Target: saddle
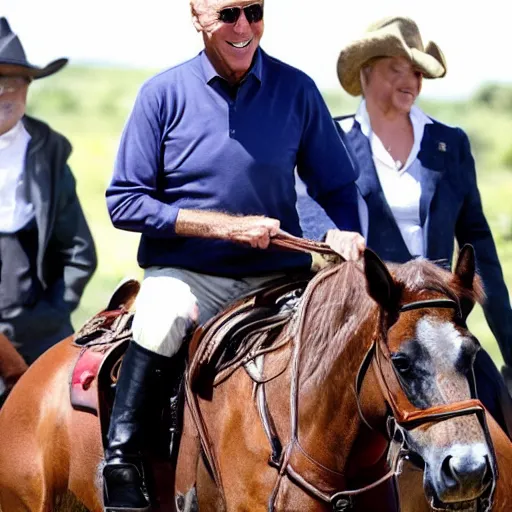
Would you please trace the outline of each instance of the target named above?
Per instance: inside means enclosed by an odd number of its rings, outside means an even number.
[[[219,382],[225,379],[239,367],[254,357],[254,351],[262,348],[263,342],[267,346],[272,339],[271,333],[286,322],[292,313],[312,274],[304,274],[276,280],[242,298],[213,318],[203,326],[197,328],[191,338],[189,352],[189,382],[193,383],[196,391],[204,392]],[[73,344],[81,349],[72,372],[70,389],[71,403],[73,408],[99,415],[103,433],[107,429],[118,373],[124,353],[131,337],[131,325],[133,318],[133,304],[140,288],[139,281],[131,279],[121,284],[112,296],[107,307],[92,318],[75,334]]]
[[[237,367],[248,359],[251,349],[264,339],[250,336],[252,331],[259,333],[279,326],[288,318],[284,304],[290,302],[294,293],[297,299],[314,272],[330,264],[339,262],[343,259],[325,243],[302,239],[281,231],[270,240],[273,246],[286,250],[304,252],[311,255],[311,273],[278,280],[246,296],[212,319],[204,326],[198,328],[192,338],[190,352],[191,369],[194,383],[202,376],[211,383],[212,375],[222,374],[226,379],[228,366]],[[116,382],[121,360],[130,338],[134,303],[140,288],[140,282],[129,278],[116,289],[106,308],[87,322],[75,335],[73,343],[81,349],[72,374],[70,390],[71,403],[74,408],[90,412],[99,416],[102,421],[102,429],[107,425]],[[102,410],[109,410],[106,419]],[[100,403],[108,407],[99,407]]]
[[[190,342],[188,379],[193,391],[205,397],[205,393],[210,393],[214,386],[225,380],[236,370],[255,358],[259,350],[268,350],[282,327],[296,309],[301,296],[313,274],[303,274],[275,280],[234,303],[230,307],[213,318],[202,327],[197,328]]]

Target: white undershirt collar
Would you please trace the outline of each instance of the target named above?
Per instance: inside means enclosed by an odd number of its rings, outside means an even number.
[[[359,123],[362,132],[370,141],[372,145],[373,156],[387,165],[397,168],[396,162],[393,159],[379,138],[372,130],[369,116],[366,105],[366,101],[363,99],[360,104],[356,113],[355,120]],[[433,122],[419,107],[413,105],[410,112],[410,117],[413,128],[414,138],[413,146],[407,160],[398,172],[402,173],[407,170],[417,157],[420,148],[426,124],[432,124]]]
[[[15,233],[28,224],[35,214],[33,205],[29,201],[27,195],[27,186],[24,180],[25,159],[29,142],[31,137],[20,120],[12,129],[0,136],[0,233]]]

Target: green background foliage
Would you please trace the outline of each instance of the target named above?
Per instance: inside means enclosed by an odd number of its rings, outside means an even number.
[[[127,276],[142,278],[142,273],[136,263],[138,235],[113,229],[109,219],[105,202],[105,189],[110,179],[119,138],[140,85],[158,70],[142,70],[70,66],[52,78],[35,82],[29,90],[28,113],[45,121],[69,138],[74,148],[70,163],[77,180],[79,196],[97,244],[99,263],[98,270],[87,288],[80,306],[73,318],[76,329],[88,318],[104,307],[117,284]],[[428,114],[445,123],[463,128],[469,135],[476,160],[479,184],[485,211],[496,241],[507,284],[512,285],[512,139],[512,86],[496,84],[485,84],[468,100],[421,100],[420,105]],[[488,328],[480,308],[476,308],[469,321],[471,328],[499,365],[502,360],[497,345]],[[346,95],[340,90],[323,93],[333,115],[352,114],[357,106],[357,100]]]

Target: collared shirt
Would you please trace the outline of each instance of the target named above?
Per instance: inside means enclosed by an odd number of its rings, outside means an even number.
[[[422,112],[417,106],[413,105],[410,115],[414,136],[414,142],[408,158],[403,167],[400,162],[395,162],[379,138],[372,130],[365,100],[361,101],[355,117],[356,121],[360,124],[362,133],[370,140],[373,159],[379,180],[388,204],[390,208],[407,247],[412,256],[426,256],[423,229],[420,218],[420,203],[422,184],[422,166],[417,157],[420,150],[421,142],[426,124],[432,124],[431,119]],[[362,236],[368,236],[364,232]],[[361,197],[359,201],[364,201]]]
[[[0,135],[0,233],[14,233],[26,226],[34,217],[34,209],[27,196],[24,175],[25,158],[30,136],[20,120],[11,130],[4,134]]]
[[[315,83],[302,72],[267,55],[260,49],[248,74],[235,90],[217,73],[203,51],[193,59],[153,77],[142,87],[122,137],[111,184],[107,191],[107,201],[112,220],[117,227],[142,233],[138,259],[141,266],[173,266],[201,272],[235,277],[256,275],[310,265],[309,256],[270,250],[256,250],[227,241],[175,236],[175,223],[180,208],[208,210],[245,215],[261,215],[279,219],[283,229],[295,235],[302,234],[296,209],[294,170],[295,166],[312,195],[321,204],[331,201],[339,215],[341,195],[347,184],[352,185],[357,176],[325,103]],[[354,186],[354,217],[358,220]]]

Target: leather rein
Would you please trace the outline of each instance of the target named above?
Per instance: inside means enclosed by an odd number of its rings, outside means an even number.
[[[359,406],[359,396],[364,378],[371,364],[377,378],[382,394],[391,411],[387,424],[391,444],[388,455],[389,471],[382,477],[373,483],[358,489],[344,490],[344,474],[327,467],[316,460],[300,445],[298,433],[298,405],[301,345],[307,305],[317,285],[338,270],[334,267],[317,280],[314,287],[308,287],[305,291],[292,351],[292,371],[290,389],[290,440],[284,447],[275,428],[266,400],[264,383],[257,384],[256,396],[261,419],[272,450],[269,463],[278,470],[278,475],[268,502],[268,512],[274,512],[282,481],[285,476],[296,485],[319,500],[331,505],[333,512],[344,512],[353,509],[355,497],[395,478],[399,472],[399,464],[407,452],[405,448],[406,440],[404,431],[429,422],[437,422],[458,416],[477,414],[485,432],[486,440],[492,455],[493,485],[489,499],[492,503],[497,471],[496,460],[485,416],[485,410],[480,400],[475,398],[420,410],[410,402],[403,389],[393,365],[390,352],[383,333],[377,334],[362,362],[356,380],[356,392],[361,419],[368,425]],[[272,239],[273,244],[292,250],[307,252],[321,250],[321,254],[340,257],[326,244],[300,239],[281,232],[277,239]],[[417,301],[403,305],[397,313],[401,314],[418,309],[446,308],[455,310],[460,315],[459,304],[450,298]]]

